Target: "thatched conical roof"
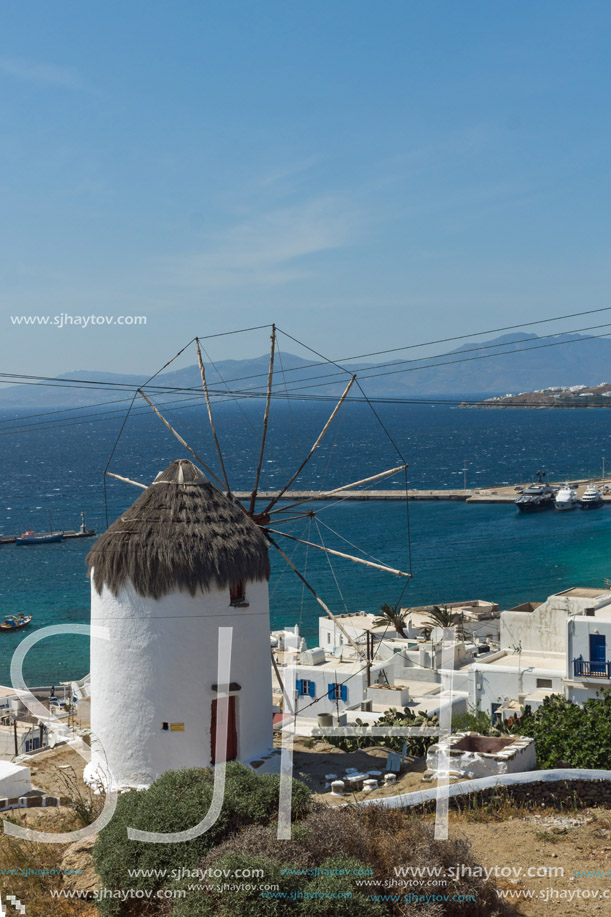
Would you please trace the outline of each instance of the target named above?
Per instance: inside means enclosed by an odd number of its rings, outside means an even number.
[[[156,599],[175,590],[189,591],[194,596],[198,590],[224,589],[238,582],[269,580],[270,570],[267,541],[261,530],[244,512],[208,481],[201,471],[188,460],[178,460],[168,466],[121,517],[97,540],[86,559],[99,594],[105,584],[115,595],[128,579],[140,595]]]

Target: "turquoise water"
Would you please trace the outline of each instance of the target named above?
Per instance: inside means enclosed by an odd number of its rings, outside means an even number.
[[[483,597],[507,607],[522,601],[543,599],[550,593],[574,584],[599,585],[611,574],[611,510],[520,515],[513,506],[416,503],[410,504],[411,560],[413,575],[402,599],[405,605]],[[461,487],[465,459],[469,485],[485,486],[529,478],[542,466],[554,477],[596,474],[606,451],[611,464],[608,427],[611,417],[604,411],[467,411],[444,407],[382,405],[379,410],[385,425],[410,463],[409,480],[412,487]],[[102,473],[121,424],[118,418],[89,421],[56,427],[11,432],[11,414],[0,415],[0,445],[4,470],[0,506],[0,531],[8,533],[48,528],[50,512],[54,528],[78,528],[80,510],[87,511],[87,523],[102,532],[106,519]],[[31,630],[50,624],[89,622],[89,588],[84,561],[92,541],[84,540],[36,547],[0,546],[0,609],[3,614],[23,611],[35,615]],[[320,531],[307,520],[284,524],[284,530],[327,545],[350,553],[351,548],[323,524],[393,567],[409,571],[410,557],[404,504],[378,502],[325,507],[318,503]],[[298,483],[317,488],[336,486],[400,463],[395,452],[366,405],[350,405]],[[333,611],[373,609],[398,599],[404,584],[395,577],[338,559],[330,570],[326,554],[298,547],[294,559]],[[275,407],[261,485],[270,490],[284,482],[310,448],[331,407],[298,403],[290,412],[285,404]],[[144,415],[130,418],[110,466],[117,472],[148,483],[161,468],[185,453],[155,417]],[[250,487],[258,443],[259,404],[219,406],[217,421],[234,490]],[[52,637],[32,650],[24,668],[30,684],[46,684],[87,673],[88,647],[85,637]],[[272,555],[271,607],[273,627],[300,622],[305,635],[314,638],[320,608],[291,571]],[[202,410],[167,411],[200,456],[217,468]],[[114,482],[108,485],[109,520],[113,520],[138,495],[133,487]],[[8,683],[10,657],[22,634],[0,634],[0,683]],[[401,488],[400,478],[380,486]],[[285,541],[284,550],[292,556],[295,545]]]

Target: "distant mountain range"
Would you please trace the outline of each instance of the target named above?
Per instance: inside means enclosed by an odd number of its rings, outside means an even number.
[[[611,339],[575,335],[541,338],[533,334],[510,334],[488,341],[478,339],[440,356],[408,361],[409,352],[399,353],[395,359],[381,364],[352,364],[347,368],[356,372],[366,393],[371,396],[410,397],[427,394],[449,395],[468,392],[482,394],[515,393],[554,386],[582,384],[590,386],[611,380]],[[121,397],[128,387],[132,390],[145,382],[147,377],[83,370],[66,373],[50,385],[12,385],[0,389],[0,408],[71,407],[85,406]],[[344,389],[347,377],[333,365],[308,360],[283,351],[281,364],[277,361],[275,391],[297,390],[299,394],[321,394],[336,395]],[[247,392],[264,388],[269,358],[267,354],[253,359],[220,361],[216,366],[207,368],[208,384],[213,391],[233,390]],[[165,373],[155,378],[154,385],[202,390],[198,367],[194,365],[179,370]],[[73,384],[69,387],[62,386],[60,379]],[[72,387],[83,380],[83,387]]]

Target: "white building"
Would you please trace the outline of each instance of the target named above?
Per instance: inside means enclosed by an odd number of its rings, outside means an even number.
[[[567,667],[565,683],[565,696],[571,701],[579,703],[596,696],[601,687],[611,688],[611,604],[606,604],[589,608],[582,614],[571,617],[567,626]]]
[[[335,619],[340,622],[343,629],[354,639],[363,639],[366,630],[377,640],[407,640],[410,648],[416,648],[425,631],[430,631],[430,617],[435,605],[399,609],[403,614],[404,638],[391,626],[386,623],[374,624],[379,615],[362,611],[360,612],[336,615]],[[443,603],[441,607],[446,608],[453,613],[461,615],[465,634],[468,640],[499,642],[499,605],[483,600],[470,600],[462,602]],[[350,655],[352,651],[349,643],[335,621],[326,616],[319,618],[319,645],[329,653],[342,651]],[[436,642],[441,639],[440,632],[434,630],[432,636]]]
[[[444,652],[441,629],[434,629],[430,639],[423,639],[422,632],[430,610],[410,609],[405,619],[405,638],[398,635],[392,627],[374,623],[376,615],[363,612],[336,616],[345,631],[364,653],[368,642],[375,664],[368,687],[363,671],[363,662],[336,622],[328,618],[319,618],[320,647],[309,652],[318,654],[317,665],[305,664],[304,653],[297,664],[297,706],[300,717],[312,717],[321,712],[346,714],[349,722],[357,715],[369,723],[390,707],[408,706],[416,712],[437,712],[446,697],[443,689],[451,675],[454,713],[476,709],[505,717],[520,712],[526,705],[535,711],[549,695],[560,694],[577,703],[596,696],[602,686],[611,686],[611,590],[576,586],[549,597],[545,602],[530,602],[501,613],[499,622],[492,602],[451,603],[452,610],[461,609],[483,627],[499,626],[500,647],[484,653],[478,643],[455,641],[452,666],[448,664],[447,647]],[[370,711],[361,710],[364,703]]]
[[[544,603],[526,603],[514,609],[502,612],[500,628],[501,651],[474,662],[469,677],[469,705],[491,714],[508,715],[527,705],[536,710],[550,694],[562,694],[576,703],[595,696],[602,684],[611,687],[611,665],[607,648],[611,642],[611,590],[585,587],[574,587],[549,597]]]
[[[268,594],[269,560],[266,538],[244,511],[213,486],[190,461],[174,461],[117,521],[98,540],[87,558],[91,571],[91,623],[109,629],[110,640],[91,637],[91,699],[92,759],[86,774],[93,781],[100,772],[118,788],[147,786],[166,770],[215,764],[217,722],[227,721],[227,746],[223,758],[247,761],[266,753],[272,746],[272,710]],[[218,637],[220,628],[233,628],[228,699],[219,699]]]
[[[448,663],[442,642],[442,629],[436,629],[432,640],[422,638],[430,610],[411,609],[405,618],[405,637],[400,636],[391,625],[374,623],[377,615],[363,612],[319,618],[320,646],[298,653],[287,648],[278,656],[285,691],[293,701],[282,708],[297,714],[299,730],[305,733],[315,725],[319,714],[330,714],[341,721],[351,723],[357,717],[371,724],[391,707],[401,709],[407,706],[414,712],[437,713],[448,701],[445,691],[442,665]],[[458,640],[453,648],[453,697],[451,701],[454,713],[467,712],[469,666],[474,658],[479,658],[476,645]],[[497,607],[489,603],[453,603],[473,616],[488,614]],[[277,698],[281,689],[278,682]]]
[[[349,661],[341,661],[332,657],[326,657],[320,647],[301,654],[301,660],[295,664],[295,707],[297,714],[312,720],[322,713],[341,715],[349,709],[360,709],[360,705],[368,699],[366,666],[361,658],[354,658]],[[371,665],[369,678],[370,684],[394,685],[395,661],[376,661]],[[313,665],[303,661],[303,656],[321,660]],[[398,703],[394,706],[402,706]]]
[[[52,716],[46,717],[32,714],[26,706],[16,690],[9,686],[0,686],[0,759],[12,760],[25,755],[29,755],[64,742],[71,737],[69,731],[59,720],[68,720],[69,716],[64,704],[56,697],[57,705],[50,703],[50,688],[35,688],[33,692],[36,699],[44,705],[49,707]],[[66,702],[70,702],[65,688],[62,692]]]

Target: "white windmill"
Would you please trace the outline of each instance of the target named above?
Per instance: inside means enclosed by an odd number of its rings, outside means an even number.
[[[195,340],[209,422],[219,462],[220,476],[188,445],[141,388],[138,393],[201,467],[183,459],[172,463],[148,486],[106,470],[108,476],[134,484],[145,491],[100,537],[87,558],[91,570],[92,624],[108,627],[111,641],[91,640],[91,694],[92,760],[87,773],[110,771],[115,787],[147,786],[165,770],[215,764],[215,735],[220,716],[227,722],[226,759],[252,760],[268,751],[272,740],[268,548],[276,550],[368,665],[370,660],[279,543],[287,539],[344,559],[406,578],[412,575],[371,560],[301,539],[282,530],[285,521],[316,516],[308,498],[291,499],[290,489],[315,454],[357,379],[354,374],[309,451],[284,486],[262,501],[258,499],[269,424],[277,330],[272,325],[271,350],[260,447],[253,485],[247,500],[233,493],[215,425],[199,338]],[[217,635],[219,627],[233,627],[229,696],[217,701]],[[325,492],[329,500],[342,499],[347,492],[405,471],[404,464]]]

